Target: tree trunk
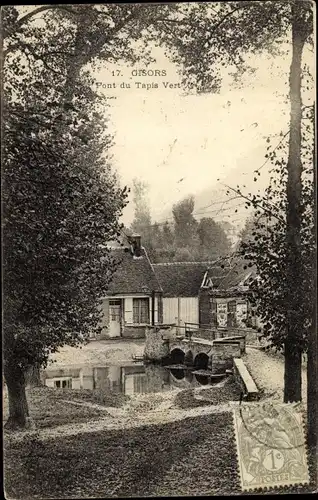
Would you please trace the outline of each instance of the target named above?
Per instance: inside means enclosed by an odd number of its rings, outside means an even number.
[[[306,36],[304,32],[304,21],[302,17],[302,2],[295,2],[292,6],[292,58],[289,81],[290,89],[290,127],[289,150],[287,168],[288,173],[287,182],[287,215],[286,236],[287,258],[287,280],[286,284],[288,305],[287,320],[287,335],[285,345],[284,402],[293,402],[301,400],[301,352],[300,341],[303,332],[299,331],[298,312],[299,294],[303,277],[302,268],[301,241],[300,237],[301,227],[302,170],[301,151],[301,120],[302,116],[301,101],[301,59]]]
[[[307,373],[307,406],[308,440],[308,445],[316,456],[317,442],[317,429],[318,425],[317,418],[318,405],[317,382],[318,377],[317,356],[317,306],[316,297],[313,295],[313,310],[312,327],[309,333],[308,344]],[[314,226],[313,230],[315,236],[317,233],[317,184],[316,161],[316,148],[314,146],[313,157],[313,168],[314,194],[315,198],[314,203]],[[314,290],[317,291],[317,250],[315,246],[314,261]],[[314,109],[314,132],[316,135],[315,126],[315,106]],[[315,138],[314,145],[316,144],[316,136]]]
[[[37,362],[35,365],[30,366],[30,367],[27,372],[26,377],[26,383],[33,387],[39,387],[43,385],[41,380],[40,371],[40,366]]]
[[[4,374],[8,392],[9,406],[9,418],[5,425],[5,428],[13,429],[22,428],[27,428],[30,422],[28,406],[25,389],[25,376],[23,370],[17,367],[11,365],[10,367],[6,366],[4,368]]]
[[[295,350],[295,348],[292,344],[291,349],[287,341],[285,342],[284,357],[285,362],[284,385],[284,402],[286,403],[290,402],[301,401],[301,361],[302,359],[301,354],[301,350]],[[289,332],[292,330],[290,328]]]

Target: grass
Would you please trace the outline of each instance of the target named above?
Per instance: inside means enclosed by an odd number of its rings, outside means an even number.
[[[91,390],[89,389],[63,389],[64,393],[64,399],[75,401],[80,401],[112,407],[121,407],[131,399],[127,396],[122,393],[117,393],[106,390],[98,389]]]
[[[177,407],[183,409],[194,408],[202,406],[215,405],[226,403],[230,401],[239,401],[241,391],[232,377],[231,379],[227,380],[224,386],[208,388],[200,392],[199,398],[195,396],[196,392],[192,389],[185,390],[178,393],[175,398],[174,402]]]
[[[5,490],[8,498],[23,499],[30,498],[89,497],[171,495],[194,495],[200,492],[239,491],[239,482],[237,474],[232,419],[231,413],[216,416],[189,418],[179,422],[121,430],[103,431],[41,441],[33,438],[31,442],[27,439],[20,443],[11,442],[5,451]]]
[[[230,412],[193,417],[170,423],[120,429],[89,432],[65,436],[57,436],[42,440],[39,435],[27,436],[20,440],[6,439],[4,449],[4,471],[6,498],[11,499],[88,498],[166,496],[241,495],[236,452],[233,418]],[[63,399],[94,402],[96,398],[85,391],[42,389],[32,389],[29,395],[31,411],[39,428],[53,427],[62,423],[71,423],[93,420],[106,413],[95,409],[63,403]],[[199,404],[215,404],[233,399],[236,393],[230,383],[223,387],[206,389],[200,393],[206,399]],[[302,493],[315,490],[313,485],[307,487],[298,486],[278,489],[278,493]],[[179,404],[189,408],[189,400],[194,399],[193,393],[189,397],[189,391],[180,391]],[[106,395],[107,405],[122,405],[126,397]],[[311,464],[312,478],[316,474],[313,460]],[[268,490],[261,493],[268,494],[272,491]]]
[[[241,495],[232,417],[231,412],[206,416],[195,417],[172,423],[119,430],[100,431],[93,433],[86,433],[42,441],[38,438],[26,438],[21,442],[10,442],[5,449],[5,489],[7,498],[22,499],[45,498],[90,498],[166,496]],[[278,493],[301,493],[314,490],[313,486],[307,487],[298,486],[276,489]],[[270,490],[264,491],[258,491],[263,494],[270,494]]]
[[[66,389],[53,389],[45,387],[33,388],[27,391],[27,395],[29,406],[29,411],[37,429],[43,428],[54,427],[65,424],[82,423],[97,419],[101,416],[105,416],[105,411],[94,408],[66,403],[65,400],[71,401],[97,403],[106,406],[120,406],[125,403],[128,398],[120,394],[105,393],[102,391],[93,391]],[[6,420],[8,416],[8,400],[6,399],[3,405],[3,419]]]

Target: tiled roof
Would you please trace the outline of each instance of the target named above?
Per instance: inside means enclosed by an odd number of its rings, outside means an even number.
[[[163,297],[197,297],[199,293],[199,290],[209,263],[205,262],[175,262],[171,263],[163,263],[153,264],[154,270],[163,290]]]
[[[154,271],[163,290],[163,297],[194,297],[198,296],[201,285],[213,290],[229,290],[235,288],[251,274],[255,275],[255,270],[251,268],[244,269],[245,263],[225,259],[222,264],[218,261],[210,262],[183,262],[163,263],[153,264]]]
[[[144,248],[142,246],[141,251],[141,258],[136,258],[132,256],[128,249],[118,248],[111,251],[118,263],[118,267],[113,277],[108,289],[108,294],[150,293],[153,291],[161,291],[160,285]]]
[[[245,263],[237,262],[230,265],[225,265],[223,268],[220,266],[211,267],[208,271],[205,278],[204,286],[205,286],[211,289],[227,290],[239,287],[250,275],[255,276],[255,269],[250,267],[246,267]]]

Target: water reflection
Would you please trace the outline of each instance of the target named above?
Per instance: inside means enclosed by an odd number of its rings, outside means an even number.
[[[185,378],[185,371],[182,369],[170,369],[170,374],[172,374],[177,380],[181,380],[181,379]]]
[[[158,365],[146,365],[133,363],[122,366],[90,366],[68,367],[61,369],[47,369],[42,375],[42,379],[46,386],[54,388],[64,388],[83,389],[109,391],[129,395],[168,391],[175,388],[196,387],[202,385],[212,384],[218,382],[213,380],[205,374],[193,373],[189,370],[181,368],[169,368]]]
[[[195,374],[195,377],[197,381],[198,381],[200,385],[208,385],[209,383],[209,377],[205,375]]]

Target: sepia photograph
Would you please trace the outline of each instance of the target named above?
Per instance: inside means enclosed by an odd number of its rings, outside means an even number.
[[[231,0],[208,2],[123,2],[21,5],[1,6],[2,348],[3,495],[7,500],[174,497],[317,494],[317,264],[316,63],[316,4],[311,0]]]

